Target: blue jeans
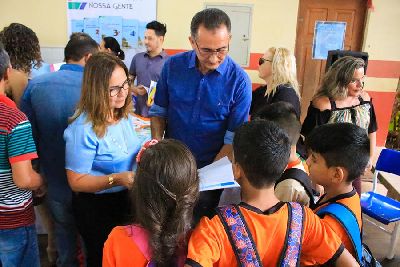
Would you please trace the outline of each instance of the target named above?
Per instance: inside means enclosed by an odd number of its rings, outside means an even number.
[[[5,267],[17,266],[20,267],[40,267],[40,262],[37,237],[35,225],[31,225],[29,226],[22,227],[11,229],[0,229],[0,261],[2,266]]]
[[[72,210],[72,206],[71,202],[63,203],[48,199],[48,206],[52,217],[54,221],[54,231],[57,249],[58,253],[57,266],[65,267],[68,266],[68,267],[79,266],[78,257],[78,243],[80,239]]]

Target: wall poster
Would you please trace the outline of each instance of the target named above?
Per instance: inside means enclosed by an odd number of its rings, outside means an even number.
[[[156,19],[157,0],[105,0],[101,1],[91,0],[67,0],[67,14],[68,36],[74,32],[83,32],[87,33],[95,40],[99,43],[103,37],[110,36],[114,37],[125,51],[133,49],[140,51],[144,50],[144,37],[145,27],[147,23]]]
[[[330,21],[316,21],[314,32],[314,35],[312,51],[312,59],[320,59],[326,60],[328,55],[328,50],[343,50],[344,46],[345,34],[346,26],[346,22]]]

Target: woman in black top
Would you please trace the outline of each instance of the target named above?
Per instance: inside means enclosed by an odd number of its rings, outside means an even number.
[[[309,106],[307,115],[303,124],[301,134],[306,137],[316,126],[328,123],[353,123],[365,129],[368,133],[370,141],[370,156],[373,157],[376,141],[377,124],[373,105],[370,97],[367,92],[363,90],[364,86],[365,70],[364,72],[365,62],[361,59],[347,56],[337,60],[330,68],[323,78],[322,84],[318,91],[314,96]],[[361,191],[361,180],[358,178],[352,183],[359,194]]]
[[[283,101],[292,104],[296,111],[297,116],[300,117],[300,109],[299,86],[296,77],[296,67],[295,58],[288,49],[271,47],[265,53],[259,60],[259,77],[265,81],[266,85],[260,87],[253,92],[250,113],[253,116],[265,106],[279,101]]]

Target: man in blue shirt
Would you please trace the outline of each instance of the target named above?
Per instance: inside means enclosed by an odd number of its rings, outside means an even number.
[[[48,187],[47,197],[50,211],[55,223],[55,234],[58,253],[57,266],[79,266],[77,255],[78,234],[72,211],[72,192],[67,180],[65,169],[65,145],[63,134],[68,125],[68,119],[73,113],[80,97],[84,66],[86,62],[92,54],[98,51],[98,45],[88,34],[77,33],[72,35],[64,51],[65,59],[67,64],[62,65],[59,71],[39,76],[30,81],[22,99],[21,108],[26,114],[31,122],[34,136],[38,149],[40,160],[40,169],[46,180]]]
[[[251,101],[251,83],[249,78],[242,68],[233,61],[227,54],[229,50],[229,42],[231,38],[231,22],[226,13],[218,9],[205,9],[194,16],[191,23],[191,35],[189,39],[193,50],[170,57],[165,63],[157,87],[155,103],[150,110],[152,137],[158,139],[162,139],[166,130],[168,137],[183,141],[190,149],[195,157],[199,168],[227,155],[231,155],[233,134],[237,127],[248,120],[249,109]],[[209,214],[218,203],[220,191],[206,191],[201,194],[199,203],[200,215]]]

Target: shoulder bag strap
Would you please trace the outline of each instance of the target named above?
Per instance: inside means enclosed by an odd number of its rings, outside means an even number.
[[[275,186],[281,182],[287,179],[293,179],[299,182],[304,188],[306,192],[310,199],[311,200],[309,201],[314,203],[314,199],[311,181],[307,173],[300,169],[296,168],[289,168],[291,169],[286,169],[278,180],[276,181]]]
[[[279,266],[289,266],[291,267],[300,266],[300,256],[302,237],[303,232],[304,212],[303,207],[299,203],[293,202],[288,202],[288,224],[286,238],[285,243],[285,247],[282,252]]]
[[[358,262],[361,262],[362,254],[362,244],[360,230],[359,225],[355,216],[353,212],[349,208],[342,204],[336,203],[331,203],[322,208],[317,211],[317,215],[322,218],[324,215],[328,214],[332,216],[343,226],[347,233],[350,238],[357,255]]]
[[[232,247],[238,261],[238,265],[243,267],[248,266],[261,267],[262,265],[259,255],[257,251],[256,246],[250,232],[241,212],[239,206],[235,205],[229,205],[217,208],[217,213],[220,219],[229,238]]]
[[[127,233],[131,238],[131,239],[137,246],[146,259],[150,262],[151,262],[151,249],[148,242],[148,235],[147,231],[143,228],[137,225],[129,225],[124,227]]]

